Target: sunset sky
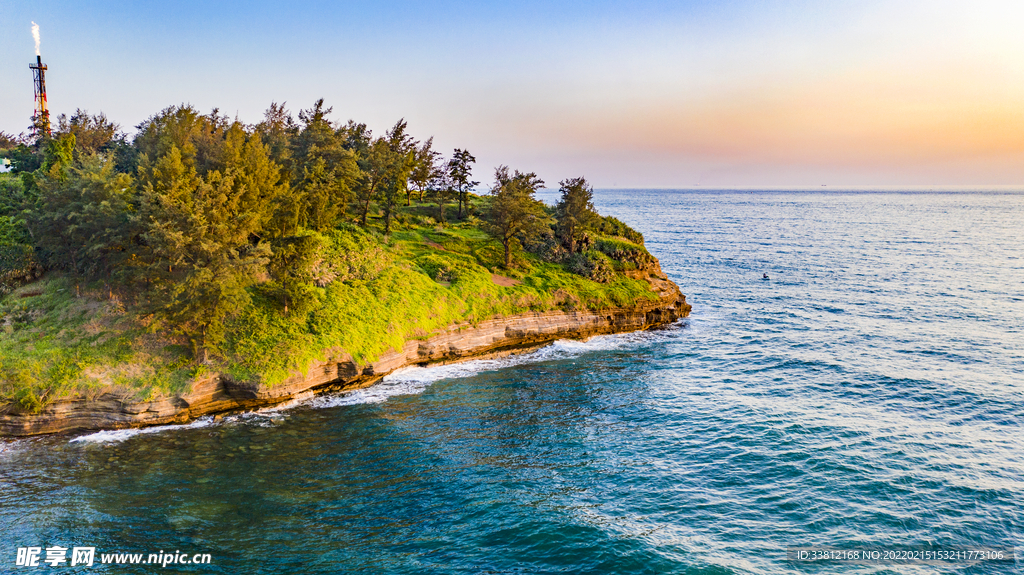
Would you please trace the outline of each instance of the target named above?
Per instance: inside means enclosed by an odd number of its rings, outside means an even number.
[[[16,133],[27,128],[33,107],[30,61],[34,59],[31,21],[40,25],[52,112],[102,111],[128,130],[162,107],[187,102],[206,112],[215,107],[246,122],[257,122],[271,101],[285,101],[294,113],[322,96],[334,109],[333,119],[364,121],[378,134],[403,116],[416,137],[434,136],[439,149],[467,148],[479,158],[477,179],[487,181],[497,163],[535,172],[550,183],[584,174],[598,187],[670,187],[1024,184],[1024,2],[657,2],[544,1],[505,3],[459,2],[179,2],[175,3],[0,1],[0,130]]]

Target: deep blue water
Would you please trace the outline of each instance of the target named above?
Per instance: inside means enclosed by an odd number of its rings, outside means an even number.
[[[17,546],[96,546],[98,551],[211,553],[213,565],[160,569],[169,573],[1021,573],[1022,563],[967,566],[806,567],[786,562],[787,545],[1021,545],[1024,519],[1024,195],[995,193],[855,193],[604,191],[597,195],[598,208],[644,231],[649,248],[695,307],[689,320],[665,330],[563,343],[518,358],[406,371],[367,391],[306,401],[290,408],[165,430],[41,438],[0,445],[0,572],[77,572],[69,567],[15,568]],[[154,569],[96,567],[91,573],[150,572]]]

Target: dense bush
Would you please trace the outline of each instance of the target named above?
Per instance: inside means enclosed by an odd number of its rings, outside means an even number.
[[[593,229],[603,235],[623,238],[631,242],[638,244],[643,245],[644,241],[643,235],[632,228],[617,218],[610,216],[603,216],[593,227]]]
[[[653,268],[657,260],[641,245],[613,238],[601,238],[596,241],[595,249],[611,258],[624,264],[624,269],[648,270]]]
[[[569,270],[576,274],[590,279],[597,282],[606,283],[614,279],[616,275],[612,264],[607,256],[596,250],[590,250],[573,254],[569,257],[566,265]]]

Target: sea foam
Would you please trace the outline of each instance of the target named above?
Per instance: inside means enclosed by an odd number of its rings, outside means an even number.
[[[558,340],[537,350],[498,358],[473,360],[422,367],[412,366],[399,369],[385,376],[380,382],[363,389],[316,396],[310,391],[280,404],[258,410],[226,416],[217,420],[207,415],[187,424],[175,424],[138,428],[100,431],[70,439],[71,443],[109,443],[122,442],[138,435],[234,424],[243,424],[271,427],[278,424],[287,416],[287,412],[298,407],[317,409],[386,402],[390,397],[421,394],[433,383],[442,380],[471,377],[481,373],[510,368],[521,365],[573,358],[591,352],[631,348],[653,340],[666,332],[658,331],[594,336],[587,340]]]
[[[96,443],[121,442],[137,435],[202,428],[216,425],[212,417],[206,416],[197,419],[187,424],[175,424],[138,428],[114,430],[105,430],[73,438],[69,442]]]
[[[358,404],[383,402],[394,396],[420,394],[436,381],[472,377],[481,373],[511,368],[521,365],[568,359],[592,352],[629,348],[651,341],[661,332],[632,332],[632,333],[595,336],[587,340],[558,340],[537,350],[498,358],[470,360],[460,362],[425,366],[409,366],[394,371],[383,378],[381,382],[367,388],[353,391],[318,396],[305,403],[311,408],[326,408]]]

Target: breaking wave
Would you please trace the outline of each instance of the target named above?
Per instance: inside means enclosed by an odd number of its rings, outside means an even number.
[[[423,393],[435,381],[471,377],[484,372],[501,370],[522,365],[573,358],[587,353],[636,347],[664,336],[665,331],[650,331],[595,336],[587,340],[559,340],[534,351],[490,359],[480,359],[422,367],[412,366],[399,369],[385,376],[380,382],[363,389],[315,396],[312,392],[304,393],[290,400],[274,406],[217,418],[205,416],[186,424],[173,424],[139,428],[100,431],[70,439],[71,443],[106,443],[121,442],[139,435],[234,424],[243,424],[272,427],[287,417],[287,412],[298,407],[318,409],[360,404],[386,402],[390,397]]]
[[[559,340],[534,351],[497,358],[470,360],[446,364],[431,365],[426,367],[410,366],[396,370],[371,387],[358,390],[318,396],[305,403],[311,408],[326,408],[368,403],[386,402],[390,397],[423,393],[432,383],[443,380],[472,377],[481,373],[505,369],[522,365],[573,358],[590,352],[624,349],[651,342],[663,332],[632,332],[630,333],[595,336],[587,340]]]

